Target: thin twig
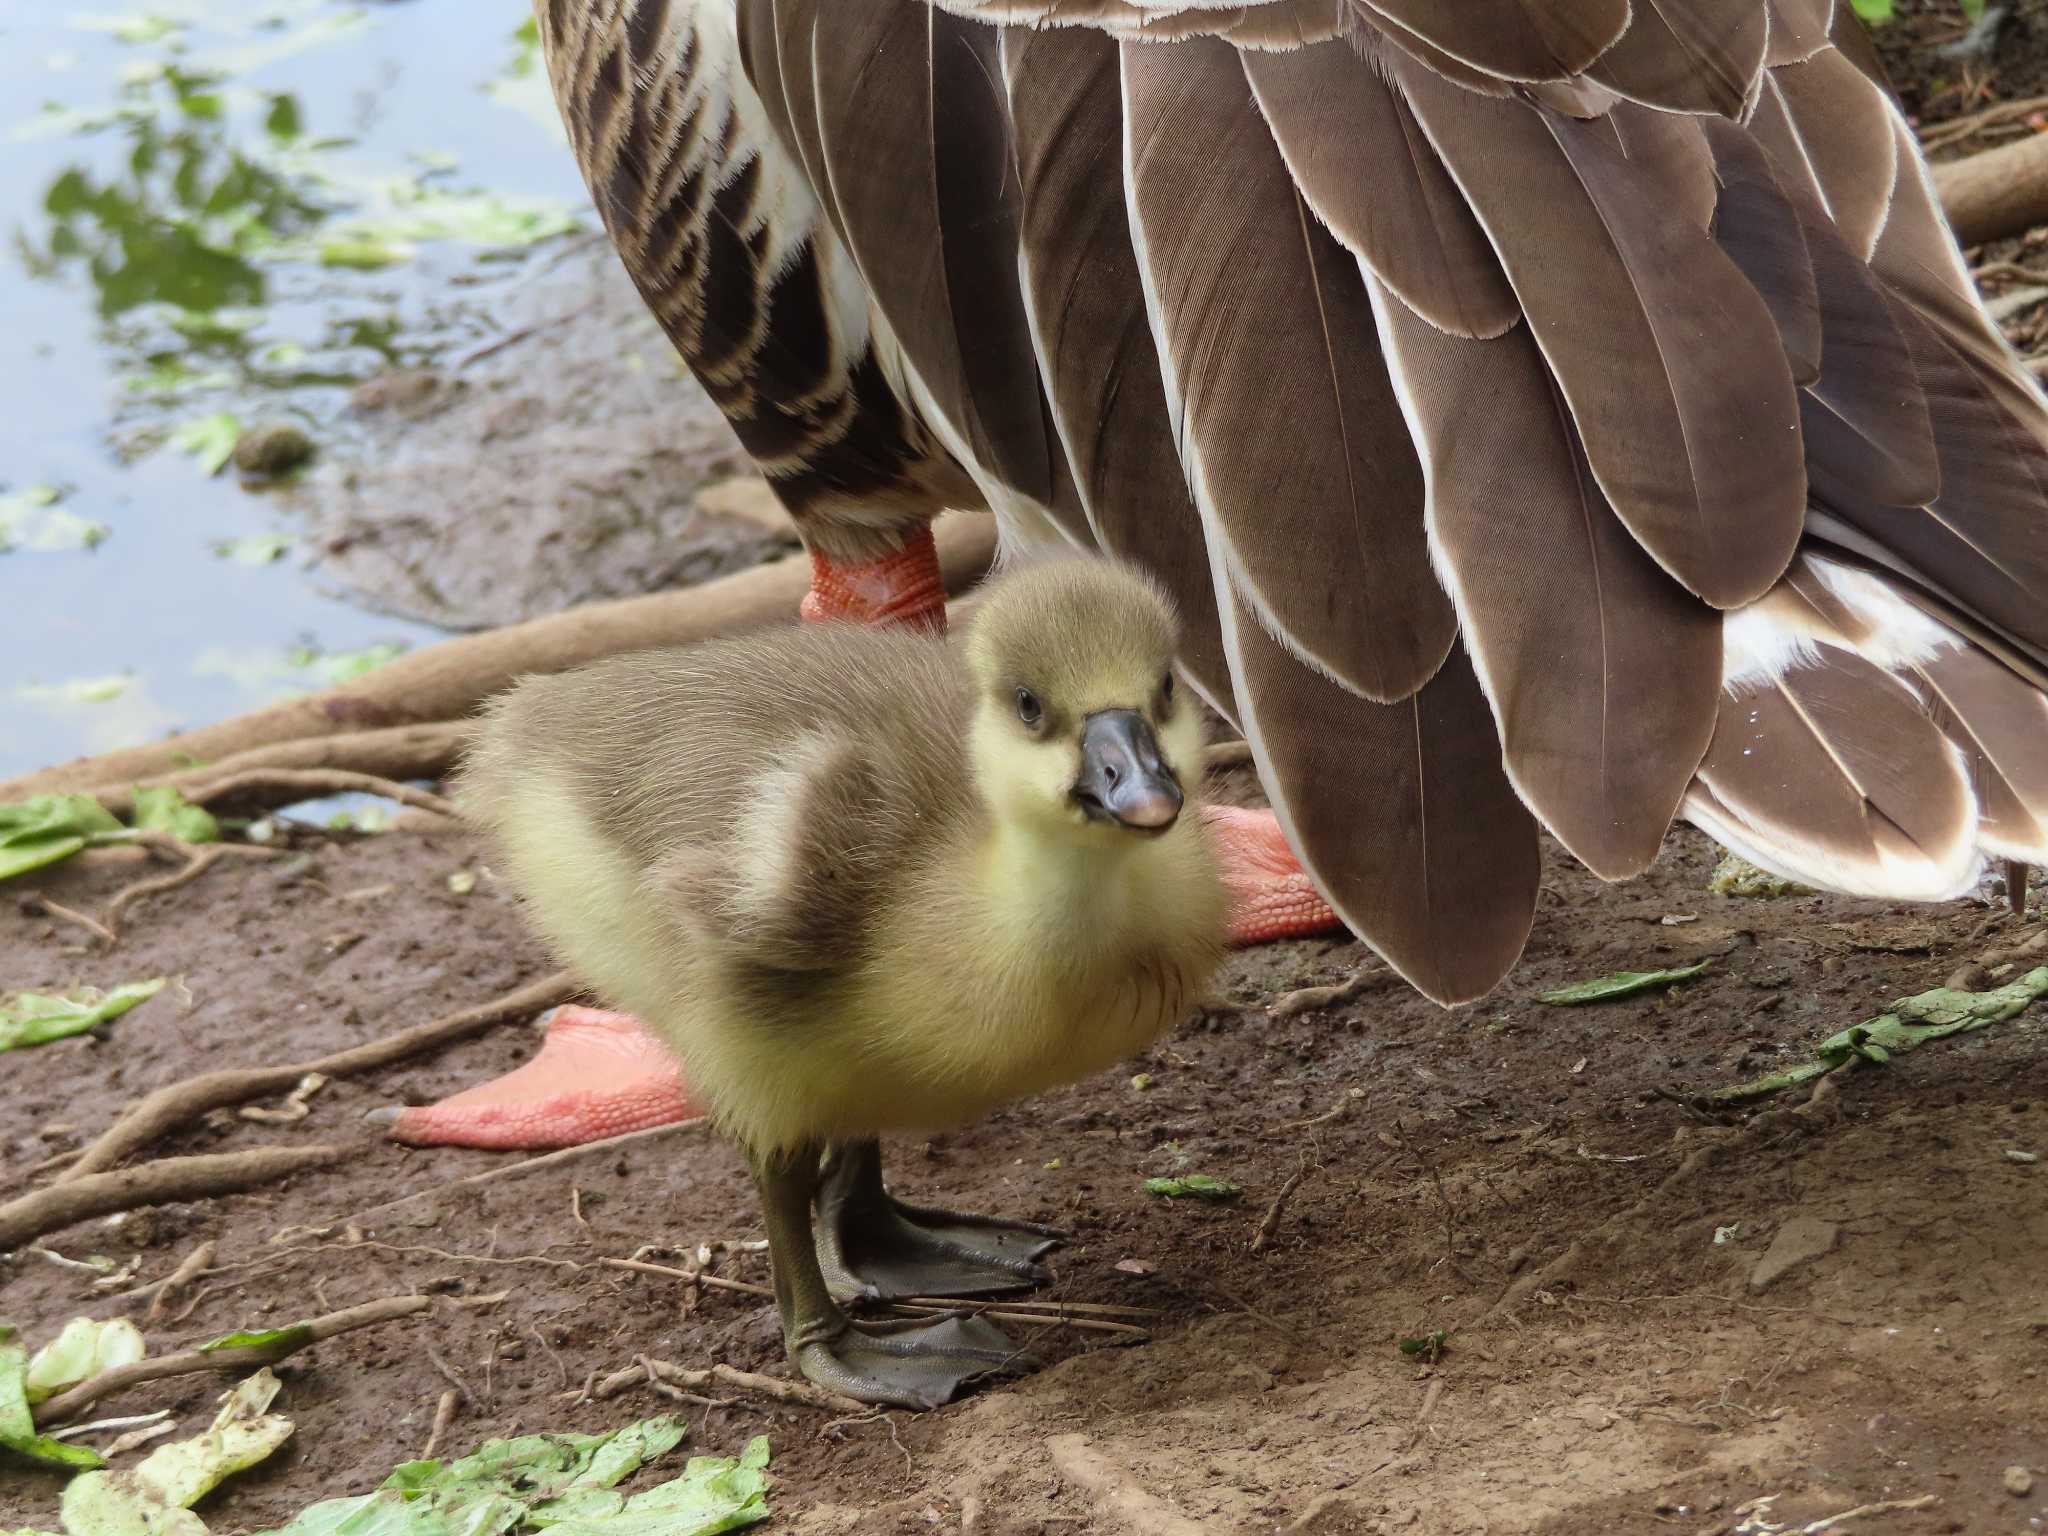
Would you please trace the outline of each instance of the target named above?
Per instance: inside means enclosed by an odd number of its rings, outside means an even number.
[[[217,1242],[210,1239],[197,1246],[168,1276],[147,1290],[153,1293],[144,1320],[152,1324],[159,1320],[173,1298],[212,1264],[217,1250]]]
[[[1349,978],[1337,984],[1305,987],[1285,993],[1269,1005],[1268,1012],[1272,1018],[1285,1018],[1350,1002],[1388,982],[1391,975],[1383,965],[1369,964]]]
[[[170,874],[148,878],[126,886],[111,898],[104,909],[102,922],[115,936],[112,942],[117,943],[121,920],[130,908],[139,902],[184,886],[196,880],[217,863],[236,857],[282,858],[287,856],[287,850],[225,843],[202,845],[176,845],[190,850],[183,868]]]
[[[684,1269],[654,1264],[637,1260],[606,1257],[598,1261],[605,1267],[669,1277],[689,1283],[749,1295],[772,1298],[775,1293],[768,1287],[707,1274],[697,1269]]]
[[[1014,1310],[991,1304],[984,1304],[971,1309],[975,1315],[999,1322],[1010,1322],[1038,1326],[1063,1325],[1078,1330],[1113,1334],[1135,1342],[1148,1341],[1152,1335],[1147,1329],[1134,1325],[1098,1319],[1072,1316],[1050,1316],[1042,1312]],[[906,1302],[893,1302],[890,1309],[903,1314],[920,1317],[947,1316],[965,1310],[956,1303],[923,1304]]]
[[[703,1129],[709,1122],[701,1117],[646,1128],[551,1152],[467,1176],[372,1207],[349,1219],[363,1221],[416,1201],[502,1179],[519,1177],[545,1167],[609,1151],[628,1144],[685,1131]]]
[[[1309,1129],[1337,1120],[1368,1098],[1365,1089],[1351,1087],[1343,1094],[1332,1108],[1319,1115],[1303,1120],[1285,1123],[1271,1128],[1275,1134]]]
[[[821,1409],[842,1414],[867,1415],[873,1407],[806,1382],[793,1382],[742,1370],[720,1363],[707,1369],[691,1370],[651,1358],[636,1356],[636,1363],[611,1374],[587,1389],[590,1397],[602,1400],[643,1381],[659,1380],[688,1389],[701,1389],[717,1382],[788,1405]],[[559,1395],[566,1398],[580,1395],[572,1392]]]
[[[1264,1214],[1250,1243],[1250,1251],[1255,1254],[1265,1252],[1276,1233],[1288,1201],[1307,1175],[1310,1166],[1305,1160],[1285,1181]]]
[[[1834,1527],[1847,1521],[1881,1513],[1910,1511],[1925,1508],[1937,1502],[1937,1495],[1930,1494],[1911,1499],[1870,1503],[1847,1510],[1833,1516],[1811,1522],[1801,1528],[1800,1536],[1818,1536]]]
[[[430,1347],[427,1352],[430,1362],[460,1395],[463,1402],[466,1406],[475,1400],[474,1393],[465,1379],[435,1350]]]
[[[84,929],[111,947],[118,943],[118,935],[103,923],[90,915],[60,903],[43,894],[30,895],[25,904],[53,917],[73,924]]]
[[[315,769],[253,767],[185,790],[187,797],[202,805],[254,790],[278,790],[303,791],[306,798],[345,793],[363,793],[393,800],[410,807],[450,817],[461,815],[453,801],[432,792],[419,790],[383,776],[342,769]]]
[[[1054,1300],[1017,1300],[983,1301],[938,1297],[913,1296],[899,1299],[902,1305],[951,1310],[975,1310],[998,1307],[1013,1311],[1024,1311],[1047,1314],[1037,1320],[1062,1319],[1089,1315],[1117,1317],[1156,1318],[1166,1315],[1159,1309],[1119,1304],[1089,1303]]]
[[[67,1418],[97,1399],[151,1381],[203,1371],[237,1371],[274,1364],[290,1355],[339,1334],[425,1312],[432,1304],[430,1296],[416,1295],[380,1299],[319,1317],[286,1331],[273,1343],[212,1350],[196,1349],[111,1368],[43,1402],[31,1411],[38,1426]]]
[[[95,1216],[178,1200],[190,1200],[236,1192],[340,1161],[354,1152],[349,1146],[326,1145],[309,1147],[266,1147],[225,1154],[207,1154],[161,1159],[132,1168],[74,1179],[70,1170],[58,1182],[0,1206],[0,1249],[15,1247],[35,1237]]]
[[[202,1074],[153,1091],[129,1107],[109,1130],[90,1145],[78,1162],[59,1176],[58,1185],[106,1170],[166,1133],[197,1119],[212,1109],[243,1103],[290,1086],[310,1072],[335,1077],[378,1068],[464,1038],[512,1018],[525,1017],[576,995],[580,985],[566,972],[558,972],[482,1005],[446,1016],[322,1058],[272,1067],[233,1069]]]

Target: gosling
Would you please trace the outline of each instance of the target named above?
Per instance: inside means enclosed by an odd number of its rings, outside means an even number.
[[[785,1344],[796,1367],[815,1383],[870,1403],[935,1407],[975,1376],[1016,1368],[1017,1351],[986,1319],[856,1323],[838,1298],[978,1294],[1037,1282],[1053,1229],[902,1204],[883,1187],[878,1135],[953,1128],[1002,1102],[1087,1076],[1144,1048],[1178,1021],[1222,958],[1227,902],[1206,830],[1184,803],[1199,774],[1200,720],[1175,687],[1176,618],[1164,594],[1132,567],[1068,556],[1016,569],[990,582],[962,636],[952,641],[849,623],[825,623],[607,660],[568,673],[526,679],[493,704],[459,790],[548,943],[613,1005],[636,1013],[676,1052],[699,1100],[746,1154],[762,1201]]]

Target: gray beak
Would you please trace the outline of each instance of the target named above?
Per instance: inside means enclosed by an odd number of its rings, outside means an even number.
[[[1090,819],[1112,821],[1129,829],[1161,834],[1176,822],[1185,799],[1179,783],[1161,759],[1157,740],[1145,717],[1131,709],[1110,709],[1085,717],[1080,739],[1082,768],[1072,793]]]

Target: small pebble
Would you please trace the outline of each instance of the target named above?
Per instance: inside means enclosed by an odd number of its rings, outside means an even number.
[[[2028,1468],[2016,1465],[2007,1467],[2003,1474],[2003,1484],[2007,1492],[2017,1497],[2028,1497],[2034,1488],[2034,1478]]]
[[[236,468],[247,474],[263,477],[282,475],[306,463],[314,456],[315,446],[309,435],[298,426],[287,423],[274,423],[254,427],[242,433],[236,442],[232,456]]]

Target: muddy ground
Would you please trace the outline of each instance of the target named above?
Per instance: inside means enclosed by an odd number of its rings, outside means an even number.
[[[1969,902],[1938,911],[1808,896],[1746,901],[1707,893],[1713,847],[1683,831],[1649,877],[1608,889],[1554,855],[1529,959],[1494,1000],[1446,1014],[1380,972],[1356,1002],[1280,1020],[1266,1012],[1274,994],[1373,964],[1348,941],[1283,944],[1236,956],[1211,1007],[1143,1059],[929,1145],[892,1148],[898,1180],[917,1197],[1057,1222],[1072,1232],[1046,1296],[1156,1308],[1151,1342],[1127,1347],[1055,1327],[1027,1338],[1051,1369],[931,1415],[832,1427],[827,1414],[755,1404],[690,1412],[699,1450],[729,1452],[764,1431],[776,1446],[776,1518],[786,1530],[1577,1532],[1728,1529],[1745,1501],[1776,1494],[1775,1517],[1809,1520],[1875,1501],[1935,1496],[1927,1509],[1860,1520],[1856,1530],[2023,1532],[2048,1511],[2048,1172],[2008,1153],[2048,1153],[2048,1007],[1749,1113],[1706,1116],[1674,1098],[1790,1064],[1815,1041],[1961,969],[2048,962],[2048,925]],[[666,1406],[643,1391],[582,1405],[562,1396],[636,1356],[784,1371],[771,1305],[599,1267],[597,1259],[760,1234],[738,1158],[696,1131],[377,1212],[515,1155],[396,1147],[362,1123],[368,1107],[429,1099],[517,1063],[534,1048],[531,1029],[512,1024],[428,1060],[328,1085],[303,1122],[265,1127],[221,1111],[159,1152],[346,1141],[362,1155],[284,1186],[53,1234],[57,1253],[139,1259],[147,1281],[211,1238],[221,1268],[155,1349],[415,1290],[451,1297],[429,1317],[329,1342],[281,1367],[295,1441],[203,1507],[216,1531],[263,1529],[316,1498],[367,1489],[421,1446],[448,1367],[475,1391],[457,1440],[538,1429],[596,1430]],[[139,913],[112,960],[86,956],[69,927],[11,915],[0,938],[0,974],[35,982],[173,973],[181,983],[106,1032],[13,1055],[0,1123],[9,1186],[102,1127],[133,1094],[199,1070],[314,1056],[498,995],[545,969],[501,885],[454,896],[445,877],[474,864],[466,834],[405,831],[324,847],[301,865],[229,867]],[[92,1296],[82,1274],[25,1254],[5,1268],[6,1312],[38,1337],[72,1315],[141,1311]],[[1536,992],[1603,973],[1707,960],[1707,973],[1668,993],[1572,1011],[1534,1003]],[[1757,1291],[1758,1260],[1795,1220],[1836,1227],[1836,1246]],[[1234,1206],[1173,1205],[1144,1194],[1143,1179],[1186,1168],[1242,1184]],[[219,1383],[194,1376],[127,1393],[107,1410],[204,1414]],[[0,1494],[0,1522],[47,1521],[58,1485],[19,1475]],[[133,871],[56,873],[40,885],[69,906],[92,908]],[[1249,1243],[1282,1182],[1303,1173],[1264,1253]],[[1398,1339],[1453,1330],[1433,1368],[1400,1353]],[[2009,1466],[2034,1467],[2040,1490],[2020,1499],[2001,1480]],[[745,1255],[724,1272],[759,1280],[761,1259]]]
[[[891,1148],[896,1182],[914,1197],[1057,1222],[1072,1234],[1044,1296],[1152,1308],[1150,1341],[1011,1327],[1049,1368],[936,1413],[846,1421],[737,1396],[730,1408],[687,1408],[696,1450],[729,1454],[763,1431],[774,1443],[773,1529],[807,1532],[1721,1532],[1801,1525],[1874,1503],[1932,1502],[1859,1516],[1837,1530],[2016,1534],[2048,1525],[2048,1167],[2012,1156],[2048,1156],[2048,1009],[1741,1111],[1702,1111],[1688,1096],[1801,1061],[1816,1041],[1966,969],[2048,964],[2048,925],[1984,900],[1931,909],[1805,895],[1741,901],[1706,890],[1717,850],[1683,829],[1648,877],[1608,889],[1553,850],[1528,959],[1493,999],[1448,1013],[1421,1000],[1345,939],[1271,946],[1234,957],[1213,1004],[1145,1058],[937,1141]],[[221,1110],[156,1154],[343,1141],[360,1155],[285,1184],[51,1234],[59,1255],[106,1254],[147,1282],[211,1239],[217,1271],[150,1332],[152,1352],[414,1290],[445,1297],[430,1316],[327,1342],[280,1367],[295,1440],[200,1506],[215,1532],[265,1530],[317,1499],[366,1490],[419,1449],[451,1378],[469,1390],[451,1448],[522,1430],[597,1430],[674,1406],[641,1389],[578,1402],[585,1382],[640,1355],[786,1374],[769,1303],[601,1266],[602,1258],[760,1236],[738,1157],[697,1130],[437,1195],[518,1155],[399,1148],[361,1119],[370,1107],[432,1099],[529,1057],[535,1034],[517,1022],[435,1055],[328,1085],[296,1124],[260,1124]],[[333,447],[359,468],[307,490],[301,507],[334,583],[373,604],[462,628],[714,573],[783,545],[787,531],[725,515],[703,494],[741,466],[728,436],[673,372],[609,253],[583,244],[540,272],[491,351],[368,390]],[[33,892],[93,910],[136,871],[72,868],[17,883],[0,906],[0,983],[44,988],[166,974],[177,983],[99,1035],[0,1056],[0,1188],[33,1185],[144,1090],[216,1067],[307,1059],[490,999],[547,969],[494,878],[459,897],[446,877],[479,866],[466,833],[419,828],[331,841],[288,863],[226,866],[135,913],[111,955],[19,902]],[[1953,7],[1915,5],[1885,40],[1910,108],[1930,118],[2044,89],[2037,8],[2025,5],[1964,90],[1921,54],[1962,28]],[[25,1253],[0,1264],[0,1311],[38,1340],[73,1315],[141,1314],[143,1302],[96,1297],[80,1271]],[[1543,1007],[1538,992],[1605,973],[1706,961],[1709,971],[1674,990],[1582,1010]],[[167,1406],[196,1431],[221,1383],[187,1376],[100,1405],[122,1415]],[[0,1475],[0,1525],[54,1525],[58,1482],[9,1468]],[[1244,1187],[1231,1205],[1170,1204],[1142,1192],[1146,1177],[1204,1171]],[[1351,1002],[1274,1018],[1275,997],[1369,970]],[[1761,1285],[1779,1235],[1819,1223],[1834,1245]],[[1451,1338],[1434,1364],[1397,1347],[1440,1328]],[[1262,1252],[1252,1244],[1283,1184],[1299,1176]],[[759,1282],[764,1261],[741,1254],[719,1272]],[[2032,1468],[2030,1494],[2007,1491],[2011,1467]]]

